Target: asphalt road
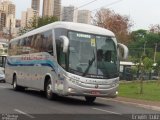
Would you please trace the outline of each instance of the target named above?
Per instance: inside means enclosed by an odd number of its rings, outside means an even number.
[[[14,118],[15,120],[19,120],[19,118],[24,119],[43,119],[48,120],[46,119],[55,120],[59,120],[63,119],[68,120],[90,120],[88,119],[97,120],[129,120],[139,120],[139,116],[140,117],[144,118],[143,120],[147,120],[145,118],[149,118],[150,120],[150,114],[159,114],[160,112],[158,111],[154,111],[152,110],[121,103],[102,98],[98,98],[93,104],[86,104],[85,99],[82,97],[60,97],[56,100],[48,101],[45,97],[41,92],[33,90],[19,91],[13,91],[12,86],[6,83],[0,83],[0,119],[6,120],[8,120],[4,118]],[[158,120],[160,119],[160,115],[156,117],[158,118]]]

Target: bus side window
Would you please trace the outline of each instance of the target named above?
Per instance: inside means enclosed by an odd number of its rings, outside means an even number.
[[[52,55],[53,55],[53,44],[52,35],[52,31],[48,31],[44,33],[45,39],[46,37],[45,41],[42,42],[46,43],[44,47],[43,47],[45,51]],[[44,44],[43,43],[43,45],[44,45]]]
[[[53,42],[52,37],[52,31],[48,31],[41,33],[41,36],[39,41],[40,43],[39,48],[39,52],[47,52],[53,56],[53,44],[52,40]]]

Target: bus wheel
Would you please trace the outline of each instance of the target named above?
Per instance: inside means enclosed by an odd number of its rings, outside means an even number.
[[[13,89],[16,91],[20,90],[24,90],[25,88],[17,85],[17,79],[15,75],[13,78]]]
[[[89,96],[85,96],[86,102],[89,103],[93,103],[95,101],[96,97]]]
[[[51,85],[52,87],[51,80],[49,80],[46,84],[45,88],[47,88],[45,90],[47,99],[52,100],[53,98],[53,94],[52,89]]]
[[[6,83],[6,81],[4,80],[1,82]]]
[[[15,75],[13,78],[13,88],[16,92],[18,90],[17,79]]]

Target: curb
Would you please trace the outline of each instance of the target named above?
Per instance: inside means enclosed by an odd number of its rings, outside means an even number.
[[[125,104],[127,104],[134,105],[138,107],[142,107],[148,109],[155,110],[156,111],[160,111],[160,107],[156,106],[149,105],[136,103],[137,102],[131,102],[120,100],[113,99],[107,98],[109,99],[105,98],[101,98],[99,99],[107,100],[111,101],[118,102]]]

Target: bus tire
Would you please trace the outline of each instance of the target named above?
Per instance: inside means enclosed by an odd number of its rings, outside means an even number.
[[[15,91],[24,90],[25,88],[17,85],[17,79],[16,75],[14,75],[13,80],[13,88]]]
[[[6,83],[5,79],[4,81],[3,79],[2,83]]]
[[[54,99],[53,98],[53,94],[52,89],[51,85],[52,87],[51,80],[48,80],[46,84],[45,89],[46,98],[50,100]]]
[[[90,104],[94,102],[96,98],[97,97],[89,96],[85,96],[86,102]]]

